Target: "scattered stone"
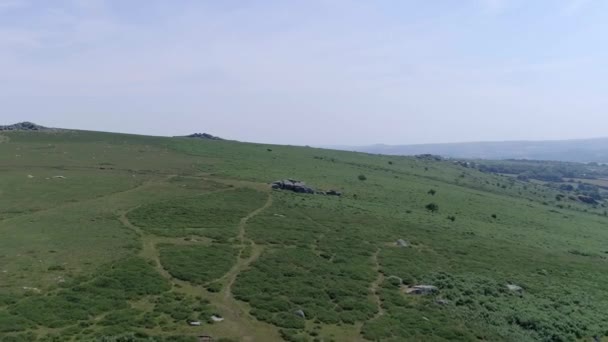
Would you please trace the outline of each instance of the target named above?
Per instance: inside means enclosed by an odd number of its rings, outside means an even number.
[[[410,246],[409,242],[406,241],[402,239],[398,239],[396,242],[396,245],[399,247],[408,247]]]
[[[215,322],[220,322],[224,321],[224,318],[218,315],[212,315],[211,318],[212,321]]]
[[[327,195],[336,196],[342,196],[342,193],[338,191],[334,190],[330,190],[326,192]]]
[[[475,162],[461,161],[457,160],[452,162],[454,163],[454,164],[462,166],[466,168],[477,168],[477,164]]]
[[[306,317],[306,316],[303,310],[299,309],[294,312],[296,316],[300,317],[305,319]]]
[[[195,133],[193,134],[187,135],[186,137],[190,138],[194,138],[210,140],[225,140],[221,138],[207,133]]]
[[[549,274],[549,272],[548,271],[544,269],[540,269],[538,272],[539,275],[548,276]]]
[[[31,291],[37,293],[41,293],[41,290],[35,287],[29,287],[25,286],[24,285],[23,290],[27,291]]]
[[[507,284],[506,286],[509,291],[518,292],[524,291],[522,290],[524,289],[520,286],[512,284]]]
[[[201,326],[201,322],[199,321],[189,320],[187,321],[188,325],[193,326]]]
[[[420,295],[427,295],[432,294],[438,292],[438,288],[436,286],[430,285],[417,285],[410,287],[406,288],[405,292],[409,294]]]
[[[274,214],[273,216],[284,218],[285,216],[286,215],[278,214]]]
[[[57,176],[53,176],[54,179],[66,179],[66,177],[64,176],[59,175]]]
[[[35,178],[33,177],[35,176],[31,175],[26,176],[30,179]]]
[[[434,302],[436,302],[436,304],[443,305],[448,305],[449,303],[450,302],[446,299],[438,299]]]

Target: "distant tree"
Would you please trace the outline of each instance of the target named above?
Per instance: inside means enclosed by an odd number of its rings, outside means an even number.
[[[393,165],[393,162],[392,161],[388,161],[389,166],[390,165]]]
[[[359,180],[361,181],[365,181],[367,178],[364,174],[360,174],[358,177]]]
[[[495,219],[497,219],[497,215],[496,214],[492,214],[491,217]]]
[[[426,209],[434,213],[435,212],[439,210],[439,206],[437,204],[433,203],[430,203],[425,206]]]
[[[430,189],[427,193],[434,196],[436,194],[436,190],[432,189]]]
[[[451,221],[454,222],[456,219],[456,217],[454,216],[450,216],[446,217]]]

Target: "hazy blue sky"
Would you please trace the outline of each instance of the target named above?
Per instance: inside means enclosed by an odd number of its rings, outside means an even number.
[[[577,138],[608,135],[608,1],[600,0],[366,0],[238,1],[170,0],[0,0],[0,123],[28,120],[51,126],[165,135],[175,135],[201,131],[239,140],[299,144],[327,144],[416,143],[491,140]]]

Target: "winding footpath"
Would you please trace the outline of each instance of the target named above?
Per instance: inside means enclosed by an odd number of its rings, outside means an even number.
[[[261,207],[252,212],[240,220],[238,228],[239,228],[237,238],[241,246],[240,250],[238,254],[236,263],[231,269],[223,278],[227,280],[226,283],[222,289],[221,293],[224,299],[228,300],[230,299],[234,300],[232,293],[232,287],[239,273],[249,266],[252,263],[257,260],[263,251],[263,247],[256,245],[253,240],[246,238],[246,225],[249,220],[268,208],[272,205],[272,195],[269,193],[266,203]],[[249,245],[252,250],[251,255],[246,259],[242,260],[242,253]]]
[[[378,258],[379,254],[381,250],[379,249],[373,254],[372,259],[374,263],[374,269],[377,273],[377,277],[375,281],[371,285],[370,290],[376,303],[378,311],[375,315],[371,320],[372,321],[377,319],[384,315],[385,313],[379,293],[379,288],[384,280],[384,275],[381,270]]]

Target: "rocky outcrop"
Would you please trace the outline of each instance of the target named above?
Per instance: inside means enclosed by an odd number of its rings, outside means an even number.
[[[35,124],[36,123],[29,122],[25,121],[27,122],[22,122],[10,125],[6,125],[2,126],[0,124],[0,131],[38,131],[49,130],[49,128]]]
[[[322,191],[315,191],[315,189],[305,184],[305,182],[293,179],[284,179],[286,180],[281,180],[271,183],[271,188],[279,190],[285,190],[292,191],[298,193],[304,193],[321,195],[338,196],[342,196],[342,192],[334,190]]]
[[[186,137],[190,138],[194,138],[210,140],[225,140],[221,138],[207,133],[195,133],[193,134],[187,135]]]
[[[325,193],[326,195],[335,196],[342,196],[342,193],[338,191],[334,190],[330,190]]]
[[[314,194],[315,190],[304,183],[304,182],[292,179],[286,179],[284,180],[276,181],[271,184],[271,187],[274,189],[288,190],[299,193],[305,193]]]
[[[415,158],[422,160],[437,161],[442,161],[443,159],[444,158],[438,155],[428,154],[418,154],[420,155],[415,155]]]

